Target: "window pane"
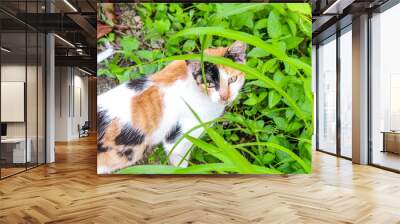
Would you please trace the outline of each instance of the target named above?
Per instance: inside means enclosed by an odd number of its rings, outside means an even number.
[[[38,164],[42,164],[45,163],[45,152],[46,154],[45,147],[45,86],[45,59],[46,55],[45,50],[45,35],[39,32],[38,39],[39,37],[38,44],[38,56],[39,60],[38,67]]]
[[[28,168],[32,167],[37,165],[37,107],[37,72],[38,74],[37,65],[37,32],[28,32],[27,35],[28,40],[27,43],[28,52],[27,73],[27,79],[26,83],[27,87],[27,109],[27,137],[31,153],[29,154],[30,158],[27,164]]]
[[[319,127],[318,132],[318,145],[319,149],[332,153],[336,153],[336,42],[334,37],[333,40],[323,45],[320,45],[318,49],[318,92],[318,123]]]
[[[8,50],[1,50],[1,109],[2,138],[1,143],[1,169],[2,178],[25,170],[26,161],[30,163],[31,155],[30,141],[26,141],[26,123],[25,114],[26,68],[26,32],[17,33],[13,32],[1,33],[1,47]]]
[[[340,109],[341,131],[341,145],[340,149],[341,151],[341,155],[351,158],[352,156],[352,34],[351,30],[341,35],[340,40],[340,70],[341,68],[340,77]]]

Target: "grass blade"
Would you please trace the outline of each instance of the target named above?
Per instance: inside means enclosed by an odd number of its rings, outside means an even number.
[[[211,164],[206,164],[194,165],[186,168],[178,169],[174,171],[174,174],[210,174],[215,172],[219,172],[221,173],[225,172],[243,174],[248,174],[246,173],[238,172],[237,168],[234,165],[222,163],[209,163]],[[281,172],[275,169],[254,165],[251,165],[253,170],[252,174],[281,174]]]
[[[280,145],[274,143],[264,142],[252,142],[248,143],[245,143],[236,145],[233,147],[238,147],[255,146],[262,145],[277,149],[286,153],[294,160],[299,163],[299,164],[307,174],[308,173],[311,171],[311,167],[310,164],[306,164],[303,160],[302,158],[301,158],[292,151]]]
[[[115,172],[117,174],[171,174],[175,172],[177,170],[181,168],[172,166],[164,165],[136,165],[134,166],[128,167]]]
[[[237,150],[233,148],[230,144],[226,142],[224,138],[217,133],[214,129],[210,128],[202,122],[199,116],[198,115],[189,104],[185,101],[185,103],[191,111],[198,121],[203,127],[207,133],[208,135],[218,147],[222,149],[221,152],[222,152],[229,158],[231,162],[235,164],[240,171],[247,173],[252,173],[253,167],[252,169],[251,165],[248,160],[241,155]]]
[[[222,161],[222,162],[232,164],[232,162],[229,157],[226,156],[222,151],[222,150],[215,146],[205,142],[201,140],[188,135],[185,135],[186,138],[195,145],[206,152]]]
[[[238,7],[230,8],[219,13],[215,14],[217,18],[218,17],[223,18],[228,17],[232,15],[236,15],[249,11],[258,11],[264,9],[265,6],[269,4],[267,3],[254,3],[252,4],[246,3],[242,4],[236,6]]]
[[[286,55],[286,53],[282,51],[274,45],[267,43],[261,39],[253,35],[247,33],[223,28],[219,27],[197,27],[195,28],[191,28],[183,30],[173,35],[171,38],[174,38],[182,36],[193,35],[204,35],[206,34],[219,36],[235,40],[239,40],[262,49],[268,52],[273,55],[280,60],[288,63],[298,68],[303,70],[306,74],[311,75],[312,70],[310,65],[307,64],[296,58],[292,58]]]

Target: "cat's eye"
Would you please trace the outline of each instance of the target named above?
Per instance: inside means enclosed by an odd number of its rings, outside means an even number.
[[[202,81],[202,77],[201,76],[197,76],[196,79],[197,83],[201,83]]]
[[[211,82],[208,82],[207,85],[208,88],[214,88],[215,86],[215,84]]]
[[[237,80],[237,76],[232,76],[234,77],[230,77],[228,81],[229,83],[230,84],[236,81]]]

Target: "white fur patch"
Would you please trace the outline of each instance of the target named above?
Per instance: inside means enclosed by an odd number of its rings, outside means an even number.
[[[131,122],[131,102],[132,98],[135,94],[135,91],[129,89],[124,85],[120,85],[113,89],[112,89],[105,93],[98,96],[98,107],[108,110],[108,115],[112,118],[119,118],[123,122]]]

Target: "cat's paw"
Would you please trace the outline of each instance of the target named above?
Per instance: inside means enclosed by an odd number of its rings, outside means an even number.
[[[184,168],[188,167],[188,162],[187,160],[183,160],[181,163],[182,158],[181,156],[175,155],[176,156],[172,155],[171,154],[170,160],[170,164],[176,167],[179,167]]]
[[[113,171],[110,167],[102,166],[98,166],[97,169],[97,174],[111,174]]]

